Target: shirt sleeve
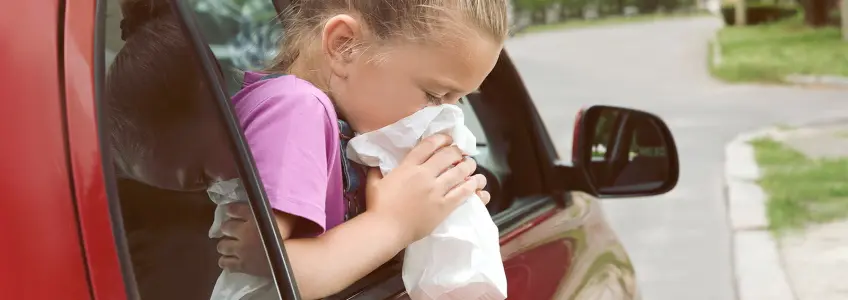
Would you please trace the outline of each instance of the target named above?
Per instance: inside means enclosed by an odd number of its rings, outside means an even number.
[[[298,234],[320,234],[326,229],[326,200],[329,177],[327,136],[331,131],[331,122],[324,106],[315,96],[304,92],[295,92],[286,94],[276,94],[256,103],[250,107],[242,108],[245,114],[239,114],[239,106],[235,109],[242,122],[243,129],[271,207],[276,210],[302,218],[309,222],[298,222],[295,229]]]

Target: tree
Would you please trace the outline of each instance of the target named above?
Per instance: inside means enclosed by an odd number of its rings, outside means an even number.
[[[800,0],[800,4],[804,7],[804,15],[805,23],[810,26],[815,27],[819,27],[828,25],[829,21],[829,11],[832,5],[832,1],[826,0]]]
[[[746,0],[737,0],[735,7],[735,24],[733,25],[740,26],[745,26],[747,22],[747,5]]]

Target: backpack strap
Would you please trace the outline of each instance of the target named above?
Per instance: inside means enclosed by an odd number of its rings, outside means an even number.
[[[349,160],[345,155],[347,146],[349,141],[355,134],[351,127],[346,121],[340,119],[338,120],[341,156],[340,159],[342,167],[344,198],[346,204],[345,221],[349,220],[364,211],[364,189],[362,186],[364,182],[365,170],[363,166]],[[277,78],[285,75],[283,74],[268,74],[260,78],[260,81]]]
[[[339,119],[338,122],[340,130],[341,164],[342,163],[344,195],[346,206],[345,220],[348,220],[365,211],[364,202],[364,190],[363,185],[365,181],[365,168],[362,166],[348,159],[345,155],[348,143],[355,134],[351,127],[346,121]]]

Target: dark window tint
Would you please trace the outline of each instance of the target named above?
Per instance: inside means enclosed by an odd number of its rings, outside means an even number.
[[[204,76],[200,57],[205,54],[193,48],[171,7],[166,0],[107,0],[103,25],[105,74],[98,96],[98,109],[102,111],[100,123],[105,134],[112,160],[103,163],[115,166],[118,197],[109,200],[120,207],[138,292],[142,299],[208,299],[221,270],[218,266],[218,238],[210,238],[210,227],[213,222],[216,207],[205,191],[215,181],[239,178],[238,157],[230,150],[237,139],[220,115],[214,93],[223,88],[221,82],[211,81]],[[223,69],[249,68],[261,60],[247,57],[251,50],[239,49],[233,41],[246,38],[241,33],[265,30],[260,26],[249,29],[243,24],[253,24],[242,18],[229,19],[216,17],[225,13],[251,11],[245,6],[264,1],[190,1],[199,13],[198,23],[211,24],[227,36],[216,37],[214,53],[241,53],[238,59],[229,59]],[[263,11],[263,18],[272,18],[276,14],[270,3],[254,9]],[[224,75],[229,85],[236,86],[236,81],[230,72]],[[257,261],[268,262],[267,256]]]

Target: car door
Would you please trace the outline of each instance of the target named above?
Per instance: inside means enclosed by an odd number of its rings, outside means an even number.
[[[232,111],[222,75],[211,50],[198,30],[194,11],[209,1],[101,0],[97,2],[97,24],[95,34],[95,89],[97,120],[108,200],[116,242],[127,299],[209,299],[221,270],[218,266],[217,239],[211,237],[210,228],[217,210],[204,189],[213,180],[239,178],[244,184],[255,222],[258,226],[276,288],[282,299],[299,299],[296,287],[278,231],[244,138]],[[103,278],[92,285],[109,284]]]

